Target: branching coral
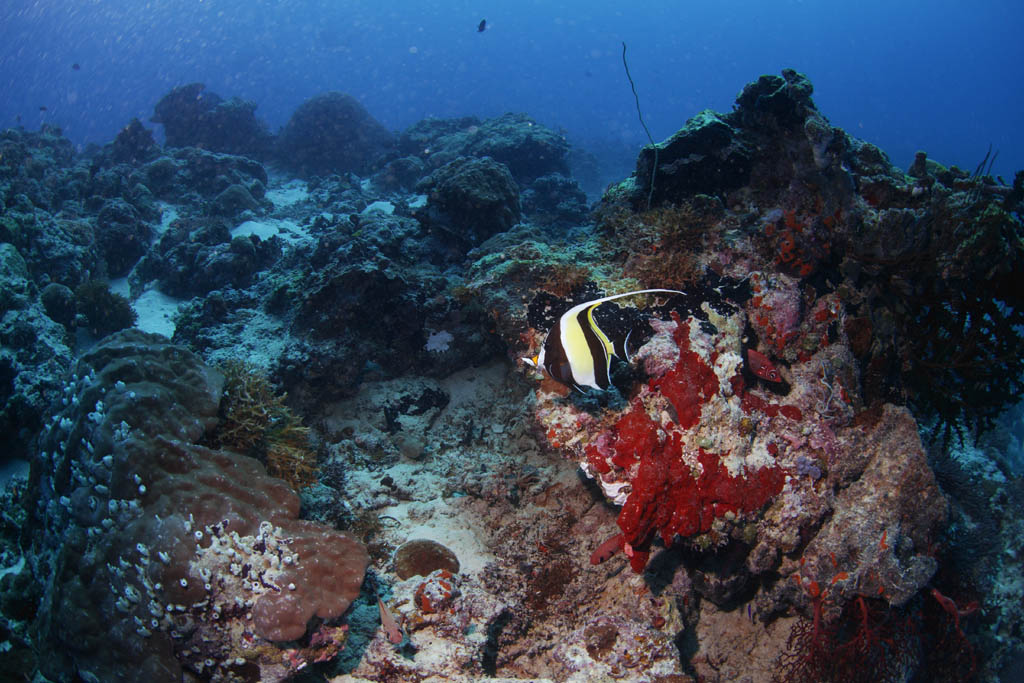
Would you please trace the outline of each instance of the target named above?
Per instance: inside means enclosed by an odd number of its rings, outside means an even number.
[[[852,283],[863,289],[861,311],[871,322],[877,342],[873,357],[868,362],[868,377],[886,366],[899,369],[899,383],[911,402],[927,416],[937,419],[946,436],[964,427],[988,429],[1005,406],[1016,401],[1024,384],[1021,380],[1024,367],[1024,303],[1017,274],[1024,268],[1024,226],[994,202],[971,202],[968,190],[958,196],[936,199],[922,210],[889,208],[868,219],[859,242],[848,246],[848,259],[844,267]]]
[[[243,361],[231,360],[224,364],[225,386],[220,412],[223,419],[209,439],[213,445],[255,457],[265,462],[269,474],[288,482],[295,490],[312,485],[316,480],[316,453],[310,447],[310,432],[284,403],[284,397],[275,395],[268,379],[259,369]]]
[[[913,620],[899,610],[892,609],[882,601],[858,597],[847,604],[837,619],[827,621],[823,615],[824,590],[812,583],[808,590],[812,594],[813,618],[799,621],[794,627],[787,643],[789,650],[780,657],[776,681],[815,681],[823,683],[864,681],[871,682],[903,680],[908,667],[913,663],[917,642]]]

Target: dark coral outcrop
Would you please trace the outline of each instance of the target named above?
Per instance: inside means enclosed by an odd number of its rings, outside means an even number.
[[[171,224],[140,264],[135,275],[139,282],[156,280],[163,292],[172,296],[187,297],[207,294],[212,291],[226,287],[244,287],[251,283],[257,273],[279,257],[282,248],[279,238],[264,240],[254,235],[232,237],[228,227],[229,222],[221,218],[181,218]]]
[[[111,145],[111,156],[115,162],[120,163],[136,164],[151,161],[160,155],[160,149],[152,135],[152,131],[145,128],[137,118],[133,118],[117,135]]]
[[[532,222],[544,226],[566,227],[586,223],[589,211],[586,196],[574,179],[556,172],[537,178],[521,192],[522,211]]]
[[[490,158],[479,159],[460,157],[440,168],[418,184],[417,189],[428,196],[426,206],[417,211],[417,218],[427,226],[435,229],[465,248],[475,246],[495,234],[507,230],[520,220],[521,213],[518,188],[507,168],[502,164]]]
[[[830,126],[811,101],[813,88],[805,76],[787,68],[781,76],[767,75],[746,86],[737,98],[734,112],[724,114],[705,110],[689,120],[684,127],[656,147],[647,146],[641,151],[633,177],[616,190],[625,191],[636,209],[683,201],[699,194],[715,195],[725,200],[734,192],[743,189],[742,195],[766,193],[766,199],[797,177],[813,170],[833,178],[838,170],[832,161],[845,149],[845,135]],[[791,141],[806,139],[807,143],[792,145]]]
[[[111,278],[118,278],[127,275],[131,268],[146,252],[154,233],[153,228],[143,220],[134,206],[121,199],[113,199],[104,203],[96,218],[96,246],[107,267],[107,275]]]
[[[505,165],[519,184],[528,184],[543,176],[553,174],[569,175],[568,159],[570,148],[564,136],[535,121],[526,114],[508,114],[482,121],[473,116],[456,119],[427,119],[415,124],[401,134],[398,143],[399,150],[404,154],[417,156],[425,160],[430,168],[437,168],[460,157],[490,157]]]
[[[305,176],[313,175],[354,173],[365,174],[372,169],[380,157],[390,149],[393,142],[391,133],[372,117],[368,111],[351,95],[333,91],[314,96],[299,106],[279,134],[276,150],[276,159],[284,166]]]
[[[225,101],[219,95],[205,90],[205,85],[201,83],[192,83],[174,88],[157,103],[151,121],[162,124],[165,130],[166,144],[171,147],[199,147],[210,151],[247,156],[258,159],[266,158],[274,140],[268,131],[265,123],[255,117],[256,104],[233,97]]]

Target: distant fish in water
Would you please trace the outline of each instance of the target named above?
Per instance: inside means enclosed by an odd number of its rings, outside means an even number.
[[[45,105],[41,105],[40,107],[39,105],[39,111],[44,112],[48,110],[46,106]]]
[[[614,340],[598,325],[593,316],[595,309],[606,302],[630,296],[649,293],[685,294],[679,290],[659,289],[645,289],[613,295],[581,303],[569,309],[549,332],[538,355],[532,358],[523,358],[524,362],[533,367],[545,370],[554,380],[583,391],[583,386],[605,391],[611,384],[610,373],[610,360],[613,356],[629,361],[629,356],[626,347],[629,335]]]
[[[77,62],[72,65],[72,69],[76,71],[79,71],[81,68],[79,64]]]
[[[477,29],[478,32],[484,32],[487,28],[487,24],[486,19],[482,19],[479,23]]]
[[[758,377],[767,381],[775,383],[782,382],[782,377],[777,368],[767,356],[754,349],[747,349],[747,363],[752,373]]]

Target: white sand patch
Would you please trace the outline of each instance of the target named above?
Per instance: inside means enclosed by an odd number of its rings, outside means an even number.
[[[271,189],[266,192],[266,198],[273,203],[276,208],[283,208],[308,200],[309,195],[306,183],[300,180],[294,179],[278,187]]]
[[[172,222],[178,218],[179,214],[176,207],[165,202],[159,202],[158,206],[161,211],[161,217],[159,226],[157,228],[157,233],[155,237],[158,238],[166,232]]]
[[[138,316],[135,327],[146,332],[161,334],[169,338],[173,336],[175,329],[174,317],[185,301],[171,297],[154,288],[149,288],[132,304]]]
[[[387,201],[374,201],[361,211],[361,215],[368,215],[374,213],[379,213],[387,215],[393,215],[395,210],[395,205]]]
[[[293,245],[306,241],[311,241],[312,237],[305,228],[291,220],[271,218],[265,218],[258,221],[246,221],[231,231],[232,237],[256,235],[263,241],[273,236],[277,236],[286,242]]]
[[[501,396],[501,387],[508,373],[508,364],[502,360],[490,364],[467,368],[455,372],[443,379],[442,384],[449,393],[450,399],[446,410],[451,413],[458,409],[470,409],[478,407],[487,401]]]
[[[112,280],[108,283],[108,287],[111,292],[125,297],[126,298],[130,298],[130,285],[127,277]]]

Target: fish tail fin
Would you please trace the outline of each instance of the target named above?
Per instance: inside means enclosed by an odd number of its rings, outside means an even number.
[[[627,332],[627,333],[616,345],[616,357],[624,359],[627,363],[632,361],[632,355],[629,351],[629,341],[632,333],[632,329]]]

